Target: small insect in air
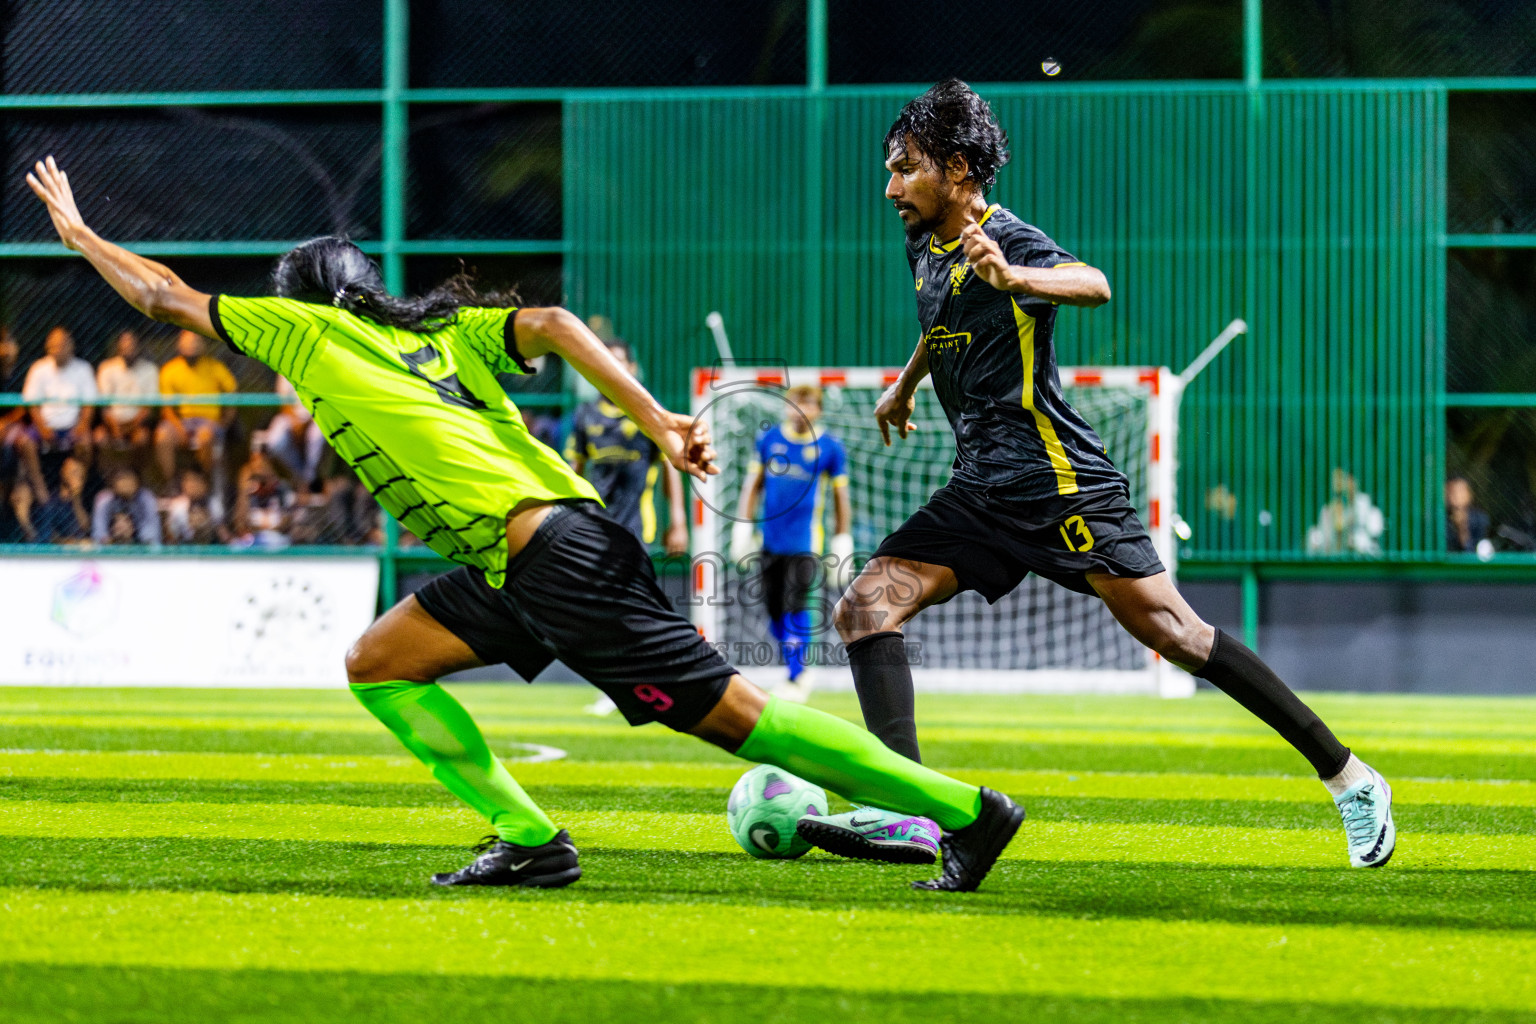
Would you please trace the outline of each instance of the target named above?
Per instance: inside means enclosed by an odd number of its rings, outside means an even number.
[[[1044,74],[1048,76],[1055,76],[1060,73],[1061,68],[1060,64],[1053,58],[1047,58],[1041,62],[1041,69]]]

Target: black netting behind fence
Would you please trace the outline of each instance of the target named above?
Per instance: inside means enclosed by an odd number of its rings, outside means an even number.
[[[261,0],[17,0],[6,4],[0,28],[0,84],[6,93],[111,92],[267,89],[378,88],[381,80],[383,4],[356,0],[307,0],[303,3]]]
[[[1452,232],[1487,233],[1536,233],[1536,92],[1494,93],[1452,93],[1449,98],[1447,153],[1447,227]]]
[[[1264,74],[1270,77],[1409,77],[1536,75],[1536,4],[1524,0],[1265,0],[1263,7]]]
[[[24,365],[42,356],[45,335],[55,324],[68,327],[75,338],[77,354],[94,365],[110,354],[113,340],[121,330],[132,329],[144,338],[148,354],[162,362],[172,354],[175,329],[147,319],[128,306],[82,258],[8,259],[0,262],[0,321],[9,327],[19,346]],[[248,295],[263,294],[270,261],[264,258],[168,259],[163,261],[193,287],[209,292]],[[220,356],[229,364],[244,391],[269,391],[273,374],[256,362],[221,350]]]
[[[414,87],[569,86],[672,86],[796,84],[805,82],[805,0],[745,0],[724,5],[706,0],[669,0],[645,4],[616,3],[611,0],[571,0],[558,4],[487,0],[418,0],[411,9],[411,80]]]
[[[1447,390],[1451,392],[1536,392],[1536,309],[1536,249],[1452,249],[1447,266]]]
[[[1241,0],[1046,0],[1024,4],[1009,0],[971,0],[965,3],[936,5],[928,0],[889,0],[879,4],[836,2],[829,3],[829,80],[835,83],[929,82],[952,76],[979,82],[1022,81],[1074,81],[1098,79],[1232,78],[1241,77]]]
[[[84,215],[104,236],[119,239],[193,239],[300,238],[329,231],[376,238],[379,230],[379,114],[371,107],[235,110],[170,109],[118,111],[10,112],[3,117],[3,185],[0,189],[0,238],[7,240],[52,240],[54,234],[41,206],[21,182],[25,172],[37,159],[52,153],[69,172]]]
[[[411,109],[409,233],[417,238],[558,238],[561,233],[561,121],[559,104],[487,104],[470,106],[417,105]]]

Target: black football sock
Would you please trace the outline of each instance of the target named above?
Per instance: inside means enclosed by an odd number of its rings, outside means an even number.
[[[1342,745],[1328,728],[1253,651],[1218,628],[1207,664],[1192,674],[1209,681],[1275,730],[1310,762],[1321,778],[1331,778],[1341,771],[1350,758],[1350,750]]]
[[[890,749],[914,761],[921,762],[915,726],[914,688],[905,650],[903,634],[896,631],[885,631],[868,635],[846,645],[846,649],[866,727]]]

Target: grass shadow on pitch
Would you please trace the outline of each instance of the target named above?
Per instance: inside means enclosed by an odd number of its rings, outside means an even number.
[[[280,841],[169,838],[69,840],[0,837],[0,885],[95,891],[206,891],[405,899],[707,904],[979,914],[1041,914],[1085,917],[1305,924],[1521,929],[1536,928],[1536,904],[1528,899],[1532,877],[1526,872],[1388,869],[1371,872],[1346,869],[1240,868],[1179,864],[1003,861],[977,894],[940,894],[913,892],[906,883],[933,873],[931,868],[874,865],[814,854],[797,861],[759,861],[742,854],[584,848],[582,882],[564,891],[440,889],[427,884],[430,873],[459,867],[470,854],[443,847]]]

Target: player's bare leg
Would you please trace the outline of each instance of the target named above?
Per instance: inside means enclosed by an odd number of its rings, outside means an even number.
[[[1190,607],[1165,572],[1142,578],[1121,578],[1102,573],[1087,573],[1088,581],[1128,632],[1168,661],[1218,687],[1277,732],[1308,759],[1332,795],[1344,821],[1352,866],[1379,867],[1391,858],[1395,845],[1395,828],[1391,814],[1391,790],[1384,778],[1345,748],[1323,722],[1257,655],[1237,640],[1205,623]]]
[[[373,624],[348,652],[346,664],[352,690],[364,707],[393,732],[445,787],[490,821],[495,832],[479,850],[477,860],[459,871],[433,875],[435,885],[508,885],[530,887],[560,887],[580,878],[577,852],[565,830],[558,829],[522,789],[491,750],[468,712],[435,681],[445,675],[484,664],[470,647],[430,616],[413,596],[408,596]]]

